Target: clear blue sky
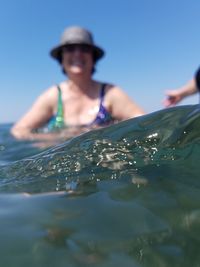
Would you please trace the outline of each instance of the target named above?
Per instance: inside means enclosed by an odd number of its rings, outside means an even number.
[[[128,94],[132,98],[148,112],[152,112],[163,108],[162,103],[165,91],[170,88],[174,88],[183,84],[191,78],[200,63],[200,37],[199,30],[200,0],[86,0],[78,0],[74,1],[64,0],[0,0],[0,74],[1,80],[0,99],[0,123],[13,122],[20,118],[28,109],[39,94],[48,87],[65,79],[56,61],[50,58],[49,53],[50,49],[59,43],[61,34],[66,26],[77,25],[84,26],[93,32],[96,43],[106,50],[106,56],[97,65],[96,79],[114,83],[122,87]],[[182,104],[198,103],[198,95],[186,99]]]

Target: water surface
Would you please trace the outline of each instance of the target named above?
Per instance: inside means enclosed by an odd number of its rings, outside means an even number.
[[[199,177],[200,131],[200,110],[199,105],[178,107],[160,111],[138,118],[129,120],[106,128],[89,132],[55,146],[47,148],[40,148],[30,141],[17,141],[9,135],[10,124],[0,124],[0,249],[1,253],[0,266],[60,266],[95,266],[108,267],[112,266],[165,267],[171,266],[194,267],[200,266],[200,181]]]

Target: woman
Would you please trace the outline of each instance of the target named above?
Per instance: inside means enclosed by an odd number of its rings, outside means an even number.
[[[45,91],[36,101],[28,112],[22,119],[13,126],[11,132],[16,138],[35,139],[50,139],[54,136],[51,132],[64,127],[66,128],[65,135],[73,135],[94,127],[99,127],[107,125],[116,121],[121,121],[144,114],[144,111],[127,96],[119,87],[109,84],[104,84],[98,81],[92,80],[92,75],[95,70],[95,63],[104,56],[104,51],[94,43],[92,35],[89,31],[80,27],[69,27],[64,32],[61,39],[61,43],[50,52],[51,56],[59,62],[68,79],[62,82],[57,86],[53,86]],[[34,130],[45,126],[49,133],[39,133]]]
[[[164,106],[167,107],[175,106],[177,104],[181,101],[188,96],[192,95],[200,91],[200,67],[196,72],[193,79],[192,79],[186,83],[186,84],[179,88],[172,90],[167,91],[166,93],[167,97],[166,98],[163,102]]]

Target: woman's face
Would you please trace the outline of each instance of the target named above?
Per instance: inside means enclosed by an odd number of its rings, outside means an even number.
[[[87,73],[91,75],[94,64],[93,59],[93,52],[92,47],[82,44],[76,44],[78,45],[71,44],[73,45],[68,45],[63,48],[62,53],[62,65],[65,71],[68,75],[73,74],[82,74]]]

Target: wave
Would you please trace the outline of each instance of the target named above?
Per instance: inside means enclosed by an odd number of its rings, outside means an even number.
[[[106,179],[123,179],[146,182],[150,179],[157,179],[160,174],[170,177],[172,172],[187,173],[192,169],[194,178],[198,174],[195,172],[197,159],[200,146],[200,105],[191,106],[193,105],[167,109],[137,118],[131,119],[109,127],[91,131],[81,135],[33,156],[29,157],[6,164],[0,168],[1,185],[0,190],[4,191],[5,189],[13,191],[44,192],[59,190],[65,190],[72,187],[76,184],[81,182],[98,181]]]

